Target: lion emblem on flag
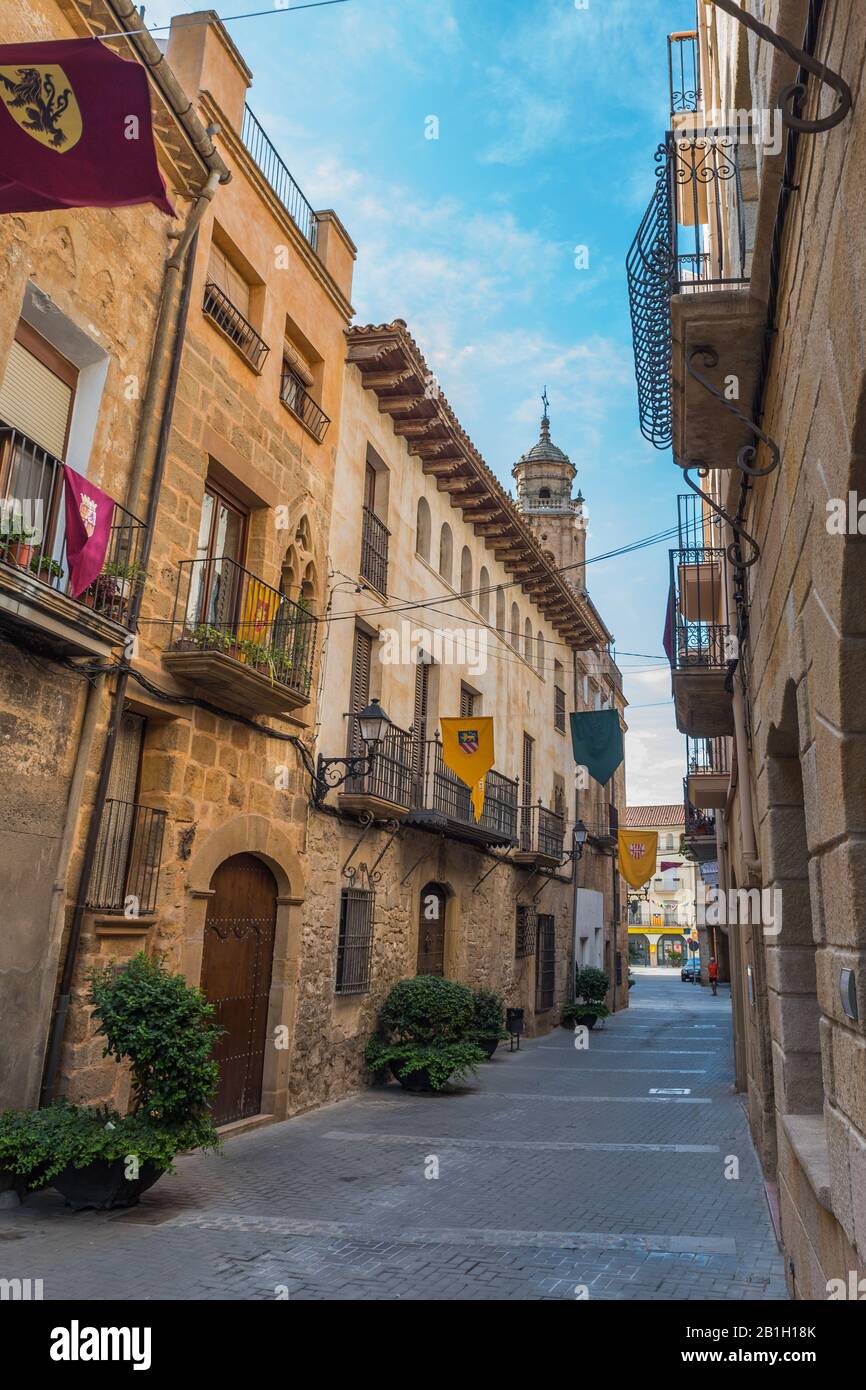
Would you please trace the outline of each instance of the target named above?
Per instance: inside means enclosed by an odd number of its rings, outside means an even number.
[[[98,510],[98,505],[91,497],[83,493],[80,500],[79,507],[79,513],[89,538],[95,532]]]
[[[479,735],[477,730],[461,730],[457,732],[458,744],[462,751],[468,754],[474,754],[478,752],[479,744]]]
[[[83,127],[81,112],[66,73],[59,65],[45,64],[25,67],[0,67],[0,100],[22,130],[48,148],[64,153],[73,148],[81,138]]]

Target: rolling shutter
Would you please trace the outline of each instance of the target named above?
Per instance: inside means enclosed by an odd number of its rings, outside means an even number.
[[[222,250],[213,243],[211,243],[208,276],[229,299],[234,307],[242,314],[245,319],[249,320],[250,299],[250,288],[239,271],[234,267]]]
[[[0,420],[18,430],[56,458],[63,458],[73,395],[73,389],[17,341],[13,340],[0,387]]]

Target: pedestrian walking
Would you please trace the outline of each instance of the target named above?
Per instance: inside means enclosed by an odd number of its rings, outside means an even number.
[[[717,995],[718,970],[718,966],[714,957],[711,957],[708,966],[708,976],[713,995]]]

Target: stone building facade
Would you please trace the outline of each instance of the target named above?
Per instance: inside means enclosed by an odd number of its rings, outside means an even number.
[[[0,870],[5,906],[0,959],[0,1106],[37,1103],[69,919],[112,701],[109,667],[120,659],[131,634],[130,582],[119,577],[143,552],[150,492],[134,486],[137,459],[151,476],[155,457],[153,429],[163,383],[156,341],[169,295],[166,262],[177,246],[170,233],[188,219],[210,174],[226,174],[211,139],[165,71],[151,83],[152,117],[160,167],[179,222],[151,206],[53,211],[0,217],[0,503],[0,711],[3,781],[8,790],[0,820]],[[69,593],[62,522],[63,460],[114,498],[117,504],[107,558],[118,577],[74,600]],[[50,0],[15,0],[4,8],[0,32],[3,43],[87,37],[122,29],[121,6],[99,0],[82,6]],[[138,40],[115,39],[108,46],[127,60],[154,61],[155,48]],[[153,375],[155,394],[145,388]]]
[[[861,770],[866,689],[862,665],[864,554],[858,508],[864,482],[866,359],[862,309],[866,243],[861,209],[866,121],[860,89],[866,54],[866,10],[843,0],[748,0],[739,14],[717,5],[700,5],[693,45],[701,76],[690,106],[699,141],[666,155],[686,170],[704,167],[711,192],[689,223],[686,196],[677,193],[677,212],[657,216],[665,195],[659,194],[635,242],[673,251],[667,327],[671,373],[664,377],[664,353],[642,378],[644,431],[662,445],[673,440],[674,457],[703,495],[680,507],[680,548],[673,557],[668,632],[679,728],[705,747],[695,772],[708,781],[723,915],[730,950],[737,1075],[769,1186],[777,1194],[789,1287],[793,1297],[818,1300],[866,1271],[866,933],[862,868],[866,789]],[[757,130],[762,111],[779,118],[779,94],[799,78],[803,88],[797,120],[775,145]],[[650,281],[631,257],[633,304],[638,326]],[[708,111],[719,111],[732,137],[700,129]],[[677,260],[698,235],[700,260]],[[649,361],[638,344],[638,375]]]
[[[498,992],[508,1007],[522,1008],[528,1036],[557,1025],[560,1005],[570,998],[574,960],[609,970],[612,1008],[627,1006],[624,905],[610,849],[624,795],[624,767],[603,787],[577,790],[566,714],[576,708],[624,708],[620,676],[608,653],[609,634],[584,590],[582,568],[561,575],[553,558],[559,527],[574,531],[575,510],[569,494],[542,514],[524,507],[523,458],[516,466],[518,502],[512,502],[476,452],[438,387],[404,322],[350,329],[330,545],[333,572],[317,748],[326,760],[362,753],[356,715],[376,698],[392,723],[371,767],[323,792],[309,830],[309,882],[301,960],[302,987],[291,1067],[293,1107],[338,1097],[364,1080],[363,1048],[387,989],[400,977],[429,972]],[[467,790],[441,762],[439,718],[460,715],[493,716],[496,753],[481,823],[475,826]],[[566,457],[551,444],[546,412],[533,461],[534,482],[543,477],[546,452],[552,477]],[[581,859],[574,857],[572,831],[579,816],[589,833]]]
[[[699,935],[696,923],[696,889],[699,867],[684,839],[685,827],[684,807],[681,803],[652,805],[628,806],[626,813],[626,825],[631,829],[654,832],[658,835],[655,874],[640,890],[629,890],[629,958],[632,964],[654,967],[680,967],[687,959],[698,958],[705,974],[706,963],[712,948],[705,935]]]

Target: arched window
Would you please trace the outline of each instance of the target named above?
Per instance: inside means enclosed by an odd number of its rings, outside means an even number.
[[[430,559],[431,532],[431,515],[429,505],[426,498],[422,496],[418,501],[416,521],[416,553],[428,563]]]
[[[511,609],[511,644],[515,649],[519,651],[520,634],[520,626],[519,611],[517,603],[513,601]]]
[[[545,659],[545,645],[543,635],[539,630],[536,640],[536,667],[540,675],[544,677]]]
[[[489,593],[490,581],[489,574],[485,566],[482,566],[479,574],[479,585],[478,606],[481,616],[485,622],[489,622],[490,612],[490,591]]]
[[[450,527],[447,522],[442,525],[440,536],[439,563],[439,575],[450,585],[452,581],[453,565],[453,539]]]
[[[468,546],[464,545],[461,555],[461,564],[460,587],[461,594],[469,596],[472,592],[472,557],[471,552]]]
[[[525,621],[524,630],[524,657],[527,662],[531,663],[533,658],[533,642],[532,625],[528,616]]]
[[[501,586],[497,586],[496,593],[496,627],[499,635],[504,640],[506,636],[506,602],[504,592]]]

